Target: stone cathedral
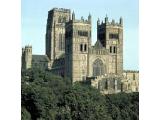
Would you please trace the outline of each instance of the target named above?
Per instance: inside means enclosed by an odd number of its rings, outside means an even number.
[[[22,68],[27,69],[33,67],[39,67],[39,68],[51,70],[54,74],[69,78],[72,80],[72,83],[79,81],[89,84],[98,89],[104,94],[111,94],[121,92],[139,92],[139,71],[127,70],[123,70],[123,21],[122,16],[117,23],[115,20],[109,21],[107,15],[103,21],[97,20],[97,40],[95,44],[96,45],[92,45],[92,40],[91,36],[92,32],[92,18],[89,13],[87,20],[82,17],[80,19],[76,19],[75,13],[69,9],[59,8],[54,8],[48,12],[48,16],[46,28],[46,37],[45,35],[46,43],[46,51],[45,55],[32,55],[32,46],[25,46],[25,48],[22,48]]]

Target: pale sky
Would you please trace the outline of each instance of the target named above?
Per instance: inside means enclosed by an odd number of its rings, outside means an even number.
[[[139,14],[139,9],[138,0],[21,0],[22,8],[21,7],[22,29],[22,38],[22,46],[28,45],[28,44],[32,45],[33,50],[33,54],[45,54],[45,39],[46,27],[48,12],[51,9],[55,7],[60,8],[66,8],[70,9],[75,12],[76,18],[80,19],[83,15],[85,19],[87,18],[89,13],[92,15],[92,44],[94,44],[97,39],[97,32],[96,28],[97,24],[96,23],[97,19],[104,20],[105,17],[107,13],[110,22],[113,18],[115,21],[119,21],[119,19],[122,15],[123,19],[124,25],[124,69],[137,70],[139,69],[139,65],[138,61],[139,61],[138,51],[139,51],[138,47],[139,39],[138,34]]]

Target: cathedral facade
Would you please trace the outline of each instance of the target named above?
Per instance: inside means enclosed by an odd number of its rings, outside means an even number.
[[[43,68],[51,70],[55,74],[72,79],[72,83],[79,81],[86,81],[94,87],[100,90],[102,93],[107,94],[119,92],[123,91],[128,92],[134,92],[138,91],[139,71],[124,71],[123,68],[123,20],[121,16],[118,22],[114,21],[116,20],[109,21],[107,15],[103,21],[97,20],[97,40],[95,44],[96,45],[92,45],[92,40],[91,36],[92,32],[92,18],[89,13],[87,20],[82,17],[76,20],[75,13],[71,13],[70,9],[58,8],[54,8],[48,12],[48,16],[46,30],[46,54],[40,56],[32,55],[32,51],[31,46],[26,46],[22,51],[22,67],[27,69],[28,68],[39,66]]]

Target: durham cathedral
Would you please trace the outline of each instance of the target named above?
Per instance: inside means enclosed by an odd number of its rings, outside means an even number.
[[[73,11],[72,14],[70,9],[58,8],[53,8],[48,12],[48,16],[46,28],[46,33],[45,38],[46,42],[45,51],[45,55],[36,55],[32,54],[32,46],[27,45],[25,48],[22,48],[22,68],[25,69],[33,68],[37,67],[42,69],[46,69],[51,71],[55,74],[72,80],[72,83],[79,81],[79,82],[83,82],[92,86],[100,90],[101,94],[112,94],[120,92],[139,92],[139,71],[127,70],[123,70],[123,21],[122,16],[117,23],[115,20],[109,21],[107,15],[103,21],[97,20],[97,41],[93,46],[91,37],[92,31],[92,17],[89,13],[87,20],[82,17],[80,19],[76,19],[76,15]]]

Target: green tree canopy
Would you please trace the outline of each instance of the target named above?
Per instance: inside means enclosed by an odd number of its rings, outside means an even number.
[[[22,120],[139,120],[139,93],[122,93],[110,95],[103,95],[96,89],[88,85],[76,82],[74,85],[71,85],[71,81],[69,79],[65,79],[59,76],[54,75],[51,71],[46,71],[39,69],[31,69],[27,70],[22,70],[21,90],[22,108],[21,112],[22,116]]]

